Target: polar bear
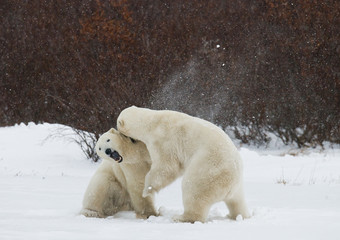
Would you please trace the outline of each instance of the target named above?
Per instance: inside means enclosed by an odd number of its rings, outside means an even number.
[[[148,197],[168,185],[183,174],[182,185],[182,194],[184,209],[184,213],[180,216],[174,218],[175,221],[188,222],[200,221],[205,223],[210,208],[215,202],[224,201],[229,209],[229,217],[233,219],[240,215],[244,218],[250,217],[245,201],[243,187],[243,177],[242,162],[237,149],[225,132],[210,122],[178,112],[166,110],[154,110],[132,106],[123,110],[118,117],[117,122],[118,131],[127,136],[145,143],[150,154],[152,163],[150,171],[146,174],[143,196]]]
[[[104,217],[112,215],[120,211],[125,211],[134,210],[139,218],[146,218],[152,215],[157,215],[154,205],[154,197],[151,193],[147,198],[143,198],[142,194],[144,186],[145,177],[150,169],[151,161],[150,156],[144,143],[134,140],[119,133],[116,129],[112,128],[101,136],[98,141],[95,148],[97,153],[103,160],[99,167],[91,179],[83,199],[83,206],[81,214],[90,217]]]

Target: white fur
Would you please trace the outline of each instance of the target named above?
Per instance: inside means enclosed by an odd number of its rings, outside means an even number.
[[[145,177],[150,168],[151,161],[150,156],[146,148],[145,144],[139,141],[134,142],[129,138],[124,136],[114,129],[111,129],[100,137],[96,145],[96,152],[103,160],[90,182],[84,196],[82,214],[89,217],[104,217],[112,215],[119,211],[132,210],[136,212],[138,217],[146,218],[152,215],[157,215],[154,205],[154,196],[151,195],[146,198],[141,197],[144,186]],[[123,157],[123,161],[119,163],[104,153],[107,148],[117,151]]]
[[[184,213],[175,220],[187,222],[206,221],[207,216],[211,205],[219,201],[224,201],[229,209],[229,216],[234,219],[240,214],[245,218],[250,217],[244,198],[243,188],[242,161],[236,148],[228,136],[219,128],[210,122],[178,112],[165,110],[157,111],[133,106],[122,111],[117,120],[118,130],[124,134],[145,143],[149,151],[152,163],[151,168],[146,176],[143,196],[148,196],[167,186],[177,178],[183,174],[182,188]]]

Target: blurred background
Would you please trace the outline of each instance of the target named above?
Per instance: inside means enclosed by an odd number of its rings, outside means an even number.
[[[250,0],[193,0],[189,1],[175,0],[168,1],[126,0],[107,1],[69,0],[43,1],[1,0],[0,8],[0,126],[7,126],[23,122],[44,122],[65,124],[82,133],[86,131],[94,136],[93,141],[102,133],[116,126],[116,119],[121,110],[131,105],[159,109],[178,110],[211,121],[227,131],[244,144],[267,145],[272,135],[278,137],[286,144],[295,144],[299,147],[312,146],[322,146],[325,142],[340,143],[340,0],[301,0],[297,1],[279,0],[254,1]]]

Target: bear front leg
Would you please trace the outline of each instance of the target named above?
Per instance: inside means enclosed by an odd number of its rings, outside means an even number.
[[[154,206],[154,197],[152,193],[151,195],[153,196],[142,197],[142,192],[144,185],[144,180],[140,183],[141,182],[131,180],[127,182],[129,191],[130,199],[131,197],[131,202],[138,218],[143,218],[145,219],[152,215],[157,216],[158,216],[158,212],[156,210]]]
[[[178,164],[170,165],[171,166],[164,164],[155,164],[153,163],[150,170],[146,176],[145,179],[145,184],[143,192],[143,197],[151,196],[155,193],[172,183],[173,181],[177,179],[181,172]]]
[[[82,209],[80,213],[85,216],[90,217],[99,217],[101,218],[115,214],[119,211],[128,210],[132,210],[130,198],[126,190],[121,185],[117,180],[113,171],[112,170],[112,164],[104,159],[101,164],[91,179],[88,186],[83,198],[83,205]]]
[[[105,161],[103,161],[91,179],[88,186],[83,198],[83,207],[81,211],[81,214],[88,217],[105,217],[104,208],[105,203],[109,198],[110,193],[109,192],[110,186],[112,181],[108,179],[113,178],[113,182],[115,181],[114,176],[111,172],[111,164],[109,164]]]
[[[161,187],[160,180],[156,180],[156,179],[160,179],[157,172],[156,171],[158,170],[152,171],[150,170],[148,174],[146,175],[145,180],[145,185],[143,191],[143,195],[142,193],[143,198],[150,197],[151,197],[157,192],[161,189]]]
[[[137,199],[131,199],[133,200],[132,203],[133,203],[136,214],[137,217],[140,218],[146,219],[153,215],[153,216],[157,216],[159,215],[157,211],[154,206],[154,201],[152,197],[148,196],[146,198],[142,198],[139,194],[139,198],[141,198],[142,199],[138,199],[136,203],[136,200]]]
[[[143,198],[149,197],[153,195],[154,195],[155,192],[157,192],[154,187],[153,187],[149,185],[145,185],[149,187],[145,187],[143,191],[143,195],[142,193]]]

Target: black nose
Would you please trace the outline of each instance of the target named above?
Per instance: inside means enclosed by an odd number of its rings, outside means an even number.
[[[112,152],[113,151],[109,148],[105,150],[105,153],[108,155],[110,155]]]

